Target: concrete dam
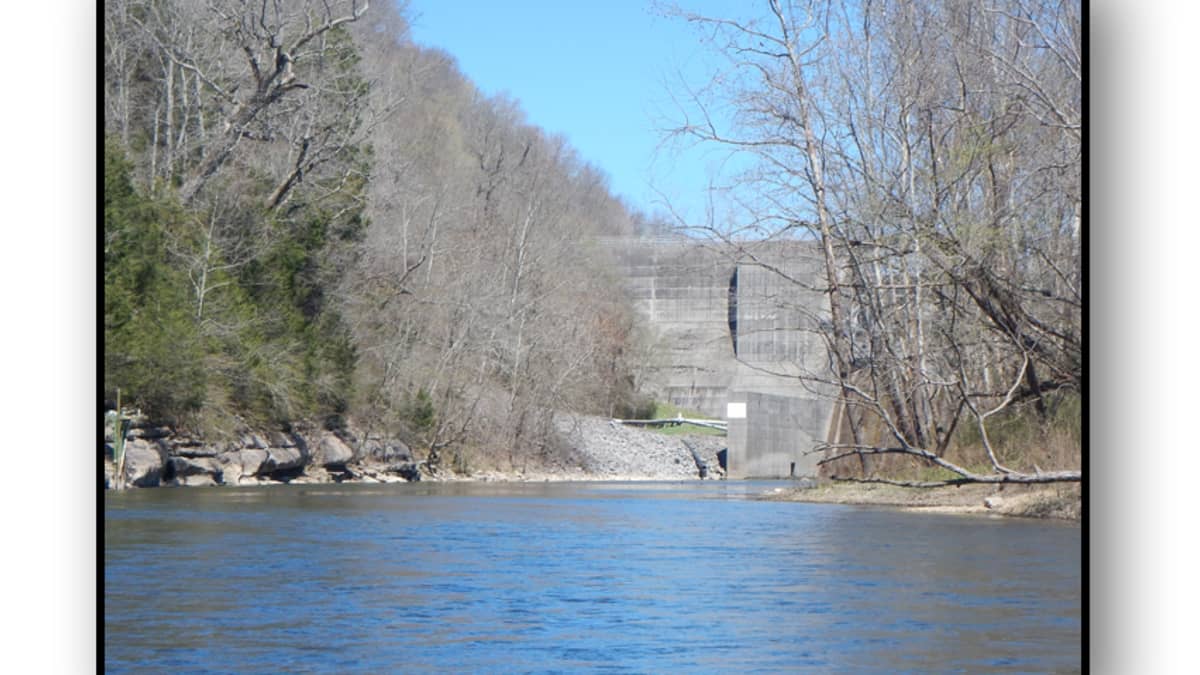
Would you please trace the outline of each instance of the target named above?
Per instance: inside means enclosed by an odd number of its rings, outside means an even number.
[[[785,241],[726,244],[678,238],[622,238],[606,240],[623,274],[630,296],[649,329],[653,358],[640,384],[658,399],[728,421],[727,475],[731,478],[779,478],[817,475],[817,455],[809,451],[830,437],[836,390],[799,378],[804,372],[829,377],[828,353],[817,328],[829,312],[825,296],[812,288],[823,276],[823,261],[818,247],[811,242]]]

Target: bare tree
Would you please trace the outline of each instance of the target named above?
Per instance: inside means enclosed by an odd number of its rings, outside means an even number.
[[[359,264],[342,294],[350,311],[362,361],[358,380],[372,424],[406,434],[436,464],[469,453],[519,470],[552,446],[554,414],[563,410],[607,411],[610,396],[621,395],[630,363],[618,354],[632,324],[619,319],[624,302],[606,267],[605,250],[588,243],[596,235],[631,231],[632,217],[610,194],[604,176],[581,161],[565,142],[528,125],[516,100],[481,95],[459,72],[450,55],[409,45],[402,17],[385,10],[356,25],[373,96],[390,96],[403,101],[372,133],[375,162],[367,212],[371,221]]]
[[[730,244],[752,232],[763,239],[809,239],[818,245],[825,268],[819,285],[788,277],[800,287],[827,295],[829,315],[808,320],[824,337],[830,355],[828,372],[807,372],[802,379],[835,388],[850,440],[836,435],[818,449],[826,466],[857,458],[861,479],[923,486],[967,482],[1080,481],[1080,471],[1017,470],[1000,461],[989,439],[989,423],[1026,400],[1045,418],[1047,392],[1080,388],[1079,145],[1079,15],[1076,3],[860,2],[827,3],[768,0],[758,18],[706,17],[674,8],[669,13],[697,25],[729,65],[703,87],[690,87],[675,135],[717,145],[756,159],[734,182],[738,224],[710,222],[703,229]],[[936,481],[896,481],[879,477],[864,459],[901,454],[950,471],[955,477]],[[982,473],[947,460],[945,452],[964,421],[977,430],[992,472]]]

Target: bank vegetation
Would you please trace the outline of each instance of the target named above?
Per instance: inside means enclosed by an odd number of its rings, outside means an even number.
[[[714,179],[714,198],[706,222],[680,221],[678,225],[784,277],[800,291],[828,298],[823,310],[803,316],[805,329],[819,336],[828,349],[828,364],[799,376],[806,386],[838,401],[832,438],[816,449],[826,473],[843,479],[926,487],[967,483],[1080,482],[1084,278],[1080,262],[1086,210],[1080,186],[1083,142],[1081,8],[1077,0],[936,0],[921,2],[767,0],[726,16],[708,16],[671,6],[665,12],[694,26],[716,64],[708,80],[680,82],[672,139],[723,151],[730,170]],[[817,242],[822,273],[816,281],[794,278],[743,248],[741,242],[791,239]],[[804,312],[803,308],[781,296],[780,312]]]
[[[154,419],[220,439],[255,428],[286,430],[300,419],[334,431],[351,419],[369,435],[399,438],[427,455],[430,463],[513,466],[523,455],[553,452],[551,416],[556,409],[611,416],[632,401],[633,316],[613,277],[614,266],[596,237],[631,234],[651,225],[610,193],[606,176],[580,158],[567,142],[528,124],[517,100],[485,95],[461,74],[450,54],[413,44],[403,10],[392,2],[281,0],[116,0],[104,3],[104,392],[111,408],[118,388],[129,403]]]

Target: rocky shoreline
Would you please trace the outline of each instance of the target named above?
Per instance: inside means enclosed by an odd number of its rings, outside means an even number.
[[[430,466],[401,441],[368,435],[350,428],[332,431],[301,425],[289,433],[277,431],[245,431],[232,440],[213,442],[136,420],[126,442],[125,482],[129,488],[342,483],[397,483],[423,481],[527,482],[724,480],[726,438],[707,435],[670,436],[596,417],[563,414],[555,421],[561,451],[519,468],[488,467],[465,474]],[[765,500],[899,507],[910,511],[1080,520],[1082,510],[1079,486],[1008,486],[972,485],[927,489],[806,479],[760,496]],[[114,487],[111,427],[105,437],[104,488]]]
[[[630,428],[607,419],[563,414],[555,423],[563,451],[536,464],[513,468],[489,468],[465,474],[429,465],[401,441],[367,435],[350,428],[331,430],[299,426],[290,432],[245,430],[230,441],[211,442],[173,429],[135,420],[125,443],[125,485],[132,488],[334,483],[390,483],[423,481],[511,481],[696,480],[724,478],[725,438],[710,436],[667,436],[647,430]],[[116,469],[113,461],[112,428],[106,429],[104,452],[104,488],[114,488]]]

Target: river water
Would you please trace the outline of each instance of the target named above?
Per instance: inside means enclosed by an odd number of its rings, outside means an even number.
[[[915,514],[892,509],[757,501],[750,498],[779,483],[728,482],[666,483],[324,485],[133,490],[105,495],[104,658],[106,672],[681,672],[1078,672],[1081,660],[1081,536],[1075,524],[955,515]]]

